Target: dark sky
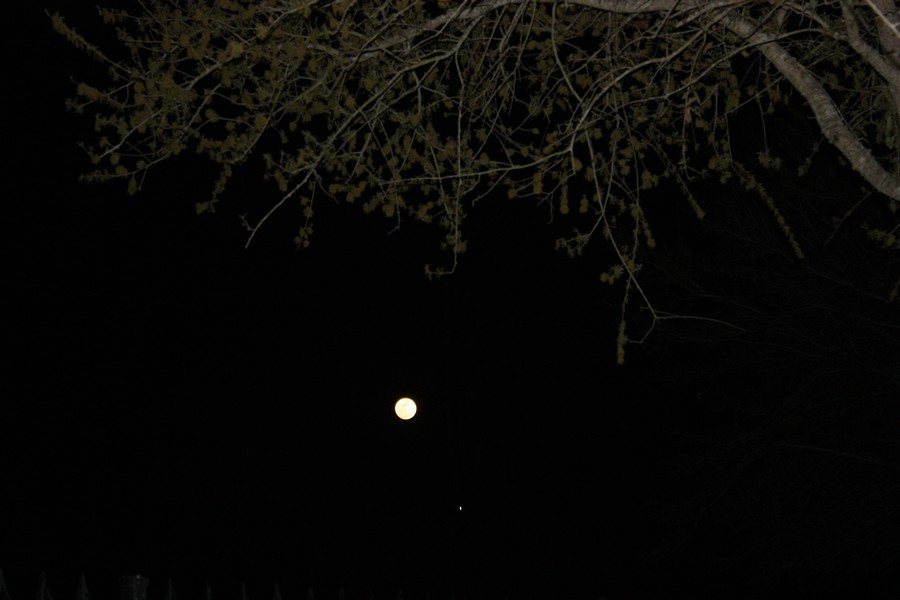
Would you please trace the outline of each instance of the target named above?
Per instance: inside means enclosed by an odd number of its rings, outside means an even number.
[[[574,261],[555,251],[544,211],[502,202],[475,211],[469,250],[453,278],[428,282],[422,265],[436,259],[437,234],[413,226],[387,236],[392,224],[354,209],[323,209],[310,250],[293,251],[288,213],[247,252],[235,212],[197,218],[192,203],[207,190],[187,167],[153,172],[144,194],[129,198],[119,185],[80,185],[74,177],[89,166],[76,144],[88,121],[63,110],[72,77],[86,63],[52,33],[37,4],[22,2],[4,53],[13,101],[3,122],[6,269],[5,388],[0,406],[0,565],[15,600],[32,593],[38,572],[47,570],[56,600],[71,598],[81,571],[98,600],[115,594],[115,577],[134,572],[151,577],[151,599],[160,599],[166,578],[173,577],[182,598],[197,597],[208,580],[219,597],[234,597],[242,580],[260,597],[279,581],[286,600],[314,585],[327,597],[342,584],[349,590],[406,590],[406,598],[440,597],[452,590],[467,597],[666,597],[666,590],[724,589],[737,596],[782,585],[814,590],[816,566],[796,557],[822,540],[876,566],[860,571],[872,580],[900,549],[884,532],[896,531],[897,440],[873,447],[867,458],[834,463],[765,450],[786,441],[771,432],[816,413],[807,407],[791,412],[748,401],[765,393],[752,351],[715,362],[723,334],[650,337],[654,349],[633,348],[625,368],[613,364],[619,292],[597,281],[607,257]],[[881,386],[878,408],[862,410],[857,437],[896,417]],[[400,423],[391,412],[400,395],[414,396],[421,412],[413,421]],[[861,485],[867,496],[839,496],[816,513],[815,499],[845,485]],[[830,533],[842,519],[856,527],[881,527],[882,534]],[[830,423],[802,430],[803,442],[818,447]],[[234,194],[271,194],[267,186],[243,184]],[[730,447],[728,435],[768,441]],[[800,472],[808,478],[798,490],[790,486]],[[833,585],[855,585],[853,572]],[[833,551],[808,562],[836,561]],[[842,468],[850,479],[826,480]],[[685,347],[706,351],[689,359]],[[762,556],[770,542],[776,558]]]

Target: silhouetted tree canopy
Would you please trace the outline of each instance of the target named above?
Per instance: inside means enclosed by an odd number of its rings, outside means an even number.
[[[728,202],[733,235],[744,229],[757,242],[796,262],[827,255],[861,291],[891,304],[897,300],[898,206],[900,202],[900,20],[894,0],[791,2],[776,0],[568,0],[395,1],[341,0],[145,0],[133,11],[100,9],[101,18],[115,29],[119,44],[94,45],[55,13],[52,26],[106,69],[105,80],[79,82],[71,108],[94,115],[97,135],[84,145],[96,169],[83,177],[88,181],[124,180],[130,193],[137,192],[156,164],[194,152],[218,168],[209,197],[196,200],[197,213],[216,210],[238,169],[261,174],[272,186],[240,200],[249,243],[274,216],[297,221],[296,245],[311,243],[317,206],[324,202],[359,204],[364,212],[381,212],[398,225],[410,219],[436,226],[448,258],[443,266],[425,266],[429,276],[452,272],[466,247],[465,220],[477,203],[516,200],[540,206],[563,232],[556,247],[576,257],[597,246],[609,262],[600,279],[623,288],[617,349],[621,364],[629,338],[640,342],[662,321],[693,316],[719,320],[715,312],[677,311],[647,287],[648,265],[664,262],[697,240],[671,239],[670,230],[702,230],[683,223],[682,211],[699,221]],[[822,167],[851,181],[841,197],[818,201],[779,191],[774,181],[802,189]],[[770,235],[735,219],[749,202],[764,208]],[[685,254],[675,280],[691,288],[698,268]],[[798,137],[785,136],[783,129],[798,120],[810,123]]]

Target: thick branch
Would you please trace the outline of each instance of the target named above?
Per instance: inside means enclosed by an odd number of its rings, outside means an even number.
[[[867,61],[880,76],[887,82],[896,108],[900,112],[900,67],[900,63],[895,58],[887,59],[893,57],[893,53],[889,53],[887,57],[865,42],[860,32],[858,23],[852,7],[848,0],[842,0],[841,5],[846,27],[848,43],[862,58]],[[889,37],[889,42],[900,42],[898,38]]]
[[[790,55],[784,47],[777,43],[772,35],[757,29],[752,23],[732,14],[722,20],[723,24],[755,46],[770,62],[806,99],[826,139],[846,157],[853,169],[881,193],[895,200],[900,200],[900,178],[889,173],[873,156],[849,127],[827,92],[820,83],[806,68]]]
[[[393,47],[409,42],[424,31],[439,31],[452,22],[468,21],[480,19],[490,12],[509,7],[530,3],[534,0],[492,0],[470,6],[465,3],[425,22],[386,39],[364,50],[359,56],[359,60],[366,60]],[[709,10],[719,7],[734,6],[736,0],[566,0],[565,5],[578,6],[611,13],[626,14],[684,12],[698,9]],[[559,0],[538,0],[538,2],[555,6],[560,4]]]

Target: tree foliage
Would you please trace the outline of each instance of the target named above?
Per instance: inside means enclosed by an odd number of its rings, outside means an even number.
[[[789,168],[802,178],[828,143],[839,152],[843,168],[856,172],[878,200],[864,233],[886,257],[899,250],[897,211],[900,195],[900,20],[894,0],[791,2],[780,0],[463,0],[143,0],[138,11],[100,9],[126,51],[115,57],[82,37],[58,15],[51,16],[54,28],[108,69],[105,84],[80,83],[70,107],[94,114],[97,137],[85,147],[96,169],[83,177],[89,181],[126,180],[129,192],[136,192],[153,166],[186,152],[196,152],[219,167],[211,196],[196,203],[197,212],[214,211],[238,168],[259,160],[273,192],[247,208],[248,245],[278,210],[297,216],[297,246],[310,244],[316,205],[326,199],[360,204],[365,212],[380,212],[394,221],[416,220],[437,226],[449,259],[444,267],[425,267],[430,276],[452,272],[466,246],[463,221],[477,201],[497,195],[545,204],[570,232],[556,246],[574,256],[596,243],[611,250],[612,264],[600,279],[624,287],[617,358],[624,361],[630,299],[636,299],[652,316],[644,334],[670,315],[655,307],[638,274],[657,244],[657,225],[648,217],[645,198],[662,190],[701,220],[709,209],[696,190],[710,182],[743,187],[763,203],[786,248],[800,261],[808,252],[784,203],[765,184],[769,170]],[[815,121],[822,140],[803,149],[800,160],[778,154],[767,142],[766,118],[787,110]],[[895,302],[900,284],[896,272],[882,272],[879,293]],[[738,128],[752,118],[760,143],[739,139]],[[838,209],[835,230],[859,205],[853,197]]]

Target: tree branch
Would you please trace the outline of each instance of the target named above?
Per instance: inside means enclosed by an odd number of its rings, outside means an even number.
[[[759,29],[752,23],[734,14],[729,14],[722,21],[730,30],[757,46],[759,51],[806,99],[826,139],[836,147],[847,159],[852,167],[881,193],[895,200],[900,200],[900,178],[888,172],[875,158],[851,129],[820,82],[781,45],[775,39],[773,35]]]

